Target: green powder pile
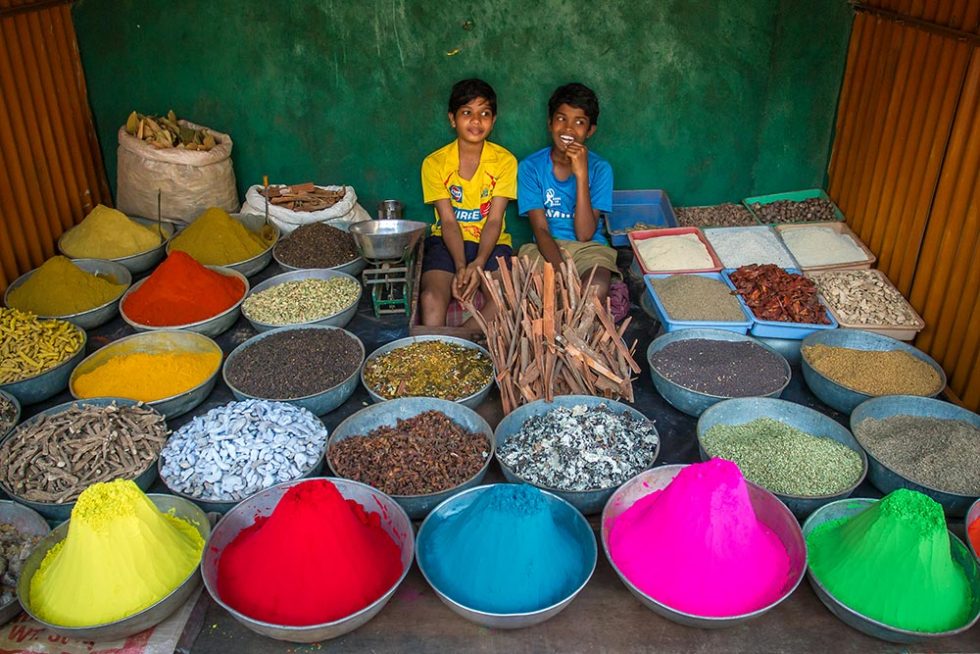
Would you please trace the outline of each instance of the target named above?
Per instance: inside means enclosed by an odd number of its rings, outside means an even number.
[[[810,570],[831,594],[850,608],[876,620],[897,628],[922,632],[940,632],[955,629],[967,623],[970,617],[972,594],[964,570],[952,559],[948,533],[942,507],[932,499],[915,491],[898,489],[857,515],[825,523],[814,529],[807,538]]]

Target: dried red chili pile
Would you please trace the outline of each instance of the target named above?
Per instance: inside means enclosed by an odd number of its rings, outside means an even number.
[[[830,324],[825,308],[819,301],[817,288],[811,280],[799,274],[790,273],[772,264],[760,265],[753,264],[741,267],[731,273],[730,277],[737,290],[756,317],[761,320],[818,324]]]

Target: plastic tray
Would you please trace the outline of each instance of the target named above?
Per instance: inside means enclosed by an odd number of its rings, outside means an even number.
[[[719,227],[706,227],[702,228],[707,240],[714,247],[711,237],[712,233],[743,231],[748,231],[754,233],[768,232],[774,241],[774,246],[778,248],[784,255],[785,260],[790,262],[790,266],[798,267],[796,260],[776,231],[769,225],[755,225],[753,226]],[[715,249],[724,268],[737,268],[738,266],[731,265],[727,262],[720,259],[722,253]],[[778,261],[758,262],[761,263],[771,263],[775,265],[780,265]]]
[[[742,297],[738,295],[739,300],[747,312],[752,316],[753,324],[749,333],[754,336],[759,337],[799,340],[816,331],[834,329],[839,326],[838,322],[823,298],[818,295],[818,301],[824,305],[831,323],[827,325],[808,323],[800,323],[766,320],[760,320],[745,303]],[[729,276],[735,269],[724,269],[723,275],[725,281],[733,290],[737,290]],[[791,268],[785,268],[786,272],[794,274],[802,274],[799,269]]]
[[[627,229],[639,223],[668,228],[677,227],[676,217],[669,199],[665,191],[657,189],[650,190],[613,190],[612,212],[607,216],[607,228],[612,246],[630,246]]]
[[[652,300],[655,312],[665,332],[669,333],[678,330],[688,328],[715,328],[746,335],[754,321],[744,302],[738,301],[745,319],[741,322],[678,320],[671,319],[660,299],[652,283],[653,280],[674,276],[669,273],[643,275],[648,297]],[[708,272],[706,273],[690,273],[690,274],[717,280],[725,284],[722,273]]]
[[[663,274],[697,272],[720,272],[723,267],[714,250],[700,229],[695,227],[674,227],[674,228],[643,230],[629,232],[628,236],[630,244],[633,250],[635,260],[644,274]],[[637,242],[651,238],[681,235],[684,234],[695,234],[705,247],[714,264],[712,267],[706,268],[675,270],[651,270],[647,269],[638,249]]]
[[[781,238],[784,232],[813,227],[825,227],[831,229],[839,234],[849,236],[865,255],[863,259],[850,262],[824,264],[813,266],[799,266],[804,273],[834,270],[851,270],[870,269],[876,261],[876,256],[844,222],[814,222],[810,223],[781,224],[773,226]],[[784,241],[784,246],[792,255],[792,252]]]
[[[841,328],[858,329],[883,335],[903,341],[912,341],[925,326],[925,322],[910,304],[905,300],[907,307],[915,317],[917,322],[913,325],[905,326],[855,323],[842,320],[832,304],[826,303],[832,316],[838,323]],[[885,274],[878,270],[868,271],[882,279],[887,287],[891,288],[898,296],[904,297],[898,289],[893,285]],[[812,278],[819,276],[821,272],[807,272],[806,276]],[[826,273],[835,271],[822,271]]]
[[[764,195],[757,196],[746,198],[742,202],[755,216],[757,221],[761,224],[775,225],[792,224],[816,224],[814,223],[778,223],[764,222],[755,212],[752,208],[751,204],[768,204],[776,201],[785,200],[801,201],[812,198],[820,198],[831,202],[833,206],[835,215],[838,221],[844,221],[845,217],[838,207],[824,191],[820,189],[809,189],[807,190],[795,191]]]

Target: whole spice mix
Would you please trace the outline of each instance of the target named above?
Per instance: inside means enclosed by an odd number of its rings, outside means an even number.
[[[359,254],[353,238],[348,232],[323,223],[312,223],[299,227],[275,246],[274,257],[283,264],[297,268],[333,268],[350,262],[358,258]]]
[[[14,426],[17,416],[18,410],[14,403],[9,400],[5,395],[0,395],[0,437],[7,433],[8,430]]]
[[[976,497],[980,495],[980,429],[964,421],[917,416],[899,415],[880,420],[867,418],[856,425],[854,434],[866,450],[885,465],[907,478],[920,484],[947,492]]]
[[[16,525],[8,523],[0,523],[0,583],[2,587],[0,594],[0,607],[17,601],[17,583],[24,564],[34,548],[43,537],[42,535],[31,535],[20,530]]]
[[[850,270],[814,273],[810,275],[824,299],[842,323],[873,326],[921,326],[921,320],[903,296],[887,279],[879,270]]]
[[[659,438],[652,421],[639,419],[627,413],[614,413],[604,404],[595,407],[577,405],[573,407],[557,407],[545,413],[526,420],[518,433],[509,438],[499,450],[500,459],[516,474],[532,484],[567,491],[585,491],[615,487],[652,465],[659,447]]]
[[[650,357],[650,365],[659,373],[671,381],[685,388],[706,394],[723,397],[740,397],[763,396],[777,391],[787,383],[789,370],[784,360],[779,356],[752,342],[702,339],[686,339],[670,343]]]
[[[355,436],[337,441],[329,448],[330,464],[339,475],[368,484],[390,495],[411,496],[440,492],[460,485],[475,475],[484,467],[490,452],[490,442],[484,434],[468,431],[441,412],[430,410],[408,419],[398,419],[396,425],[379,427],[364,435]]]
[[[350,277],[335,277],[328,279],[311,278],[281,283],[260,292],[251,294],[243,303],[242,310],[249,319],[270,325],[285,325],[311,322],[334,315],[350,307],[358,300],[361,290],[360,282]]]
[[[756,203],[749,205],[762,223],[828,222],[837,220],[833,203],[823,198],[810,198],[802,201],[790,200],[779,200],[765,204]]]
[[[62,320],[42,320],[31,314],[8,308],[0,308],[0,384],[11,383],[36,376],[58,365],[78,353],[84,341],[84,331],[72,324]]]
[[[856,484],[862,473],[863,465],[860,455],[850,448],[832,439],[813,435],[771,418],[760,418],[744,424],[734,425],[716,424],[701,437],[701,443],[709,456],[730,460],[737,464],[746,478],[775,493],[799,496],[819,496],[839,493]]]
[[[21,285],[11,290],[7,297],[8,305],[13,308],[43,316],[67,316],[88,311],[109,303],[119,298],[127,288],[124,284],[117,284],[114,279],[99,276],[81,269],[68,258],[61,256],[55,256],[45,262]]]
[[[719,280],[692,274],[682,274],[656,279],[650,279],[655,291],[671,320],[688,321],[733,322],[749,322],[741,305],[728,286]]]
[[[718,205],[708,206],[680,207],[675,210],[678,226],[684,227],[693,226],[699,227],[706,226],[750,226],[757,225],[755,218],[749,210],[741,204],[733,203],[724,203]]]
[[[418,396],[433,397],[454,401],[468,397],[480,391],[493,379],[494,371],[493,363],[484,353],[477,349],[441,340],[429,340],[416,342],[369,359],[364,366],[364,379],[367,386],[384,399]]]
[[[73,405],[65,411],[52,415],[41,415],[20,425],[0,447],[0,459],[5,463],[0,469],[0,481],[12,494],[30,501],[53,503],[74,501],[85,488],[95,483],[120,478],[133,480],[154,462],[167,438],[168,432],[162,415],[143,405],[118,406],[114,403],[106,406]]]
[[[825,308],[819,301],[816,287],[812,281],[800,274],[790,273],[774,265],[744,265],[728,275],[737,290],[756,317],[761,320],[815,324],[831,324]]]
[[[771,264],[784,268],[796,267],[796,262],[771,228],[767,226],[742,227],[709,229],[704,230],[705,236],[715,251],[724,268],[737,268],[744,265],[755,264]]]
[[[926,362],[906,352],[898,350],[863,350],[818,344],[803,347],[802,352],[807,362],[818,372],[832,380],[853,390],[875,396],[890,395],[909,395],[930,396],[940,392],[942,381],[940,375]]]

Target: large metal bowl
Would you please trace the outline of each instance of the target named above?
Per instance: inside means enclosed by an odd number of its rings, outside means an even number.
[[[518,475],[501,459],[500,450],[508,440],[518,434],[527,420],[533,417],[545,414],[558,407],[571,408],[578,405],[584,405],[591,408],[603,405],[607,406],[612,413],[630,415],[639,420],[653,423],[646,416],[626,404],[613,400],[598,397],[582,395],[555,396],[552,402],[542,399],[520,406],[499,422],[494,433],[497,460],[506,479],[512,483],[526,483],[553,494],[564,500],[586,515],[598,514],[619,485],[610,487],[584,491],[570,491],[541,485]],[[653,468],[661,447],[659,441],[653,457],[646,467]]]
[[[814,369],[810,364],[805,354],[805,348],[819,344],[828,346],[871,351],[903,351],[925,362],[937,372],[941,382],[936,391],[927,397],[935,397],[946,387],[947,379],[944,371],[937,362],[920,350],[906,343],[881,334],[853,329],[838,329],[811,333],[802,342],[803,353],[801,357],[801,364],[804,380],[812,392],[822,401],[842,413],[849,414],[861,403],[876,396],[858,391],[833,380]]]
[[[373,388],[368,385],[364,377],[364,370],[368,362],[381,355],[417,342],[432,341],[442,341],[481,351],[492,363],[492,358],[487,350],[474,342],[461,338],[439,335],[420,335],[394,340],[374,350],[368,357],[361,369],[360,378],[362,384],[367,391],[373,402],[380,403],[390,400],[378,394]],[[475,410],[488,395],[494,383],[495,375],[494,373],[486,384],[477,392],[465,397],[453,401]]]
[[[980,499],[977,499],[971,506],[966,515],[965,522],[965,528],[967,532],[966,541],[971,552],[980,565],[980,551],[974,546],[974,542],[969,538],[969,528],[975,521],[980,520]]]
[[[464,618],[482,626],[500,629],[518,629],[539,624],[555,616],[570,604],[592,577],[597,563],[598,552],[594,531],[581,513],[559,497],[546,491],[541,491],[557,518],[565,525],[569,536],[574,539],[583,555],[578,575],[581,580],[572,592],[557,602],[534,611],[502,614],[478,610],[456,601],[442,589],[444,580],[435,577],[431,567],[428,552],[432,550],[429,541],[437,526],[454,515],[468,508],[483,493],[491,489],[494,485],[485,485],[466,490],[444,501],[432,511],[419,528],[416,545],[418,566],[424,578],[440,599],[454,612]],[[549,553],[541,552],[542,559],[546,559]]]
[[[381,527],[392,537],[401,552],[402,572],[397,581],[380,597],[368,606],[353,614],[332,622],[303,626],[278,625],[253,619],[224,602],[218,592],[217,578],[221,555],[226,548],[243,531],[255,523],[257,518],[271,515],[281,498],[290,487],[308,480],[302,480],[280,484],[249,497],[225,515],[214,529],[205,547],[202,569],[205,587],[215,601],[248,629],[273,639],[301,643],[311,643],[338,637],[360,627],[380,612],[393,595],[408,573],[414,557],[414,545],[412,524],[402,508],[390,497],[371,487],[351,480],[336,478],[327,478],[337,489],[344,498],[360,503],[366,511],[379,514]],[[282,556],[282,552],[268,552],[269,557]]]
[[[50,532],[50,528],[42,516],[33,510],[16,502],[8,500],[0,500],[0,524],[8,524],[13,526],[17,532],[30,536],[45,536]],[[19,602],[15,596],[10,602],[0,605],[0,626],[4,625],[17,615],[22,610]]]
[[[8,434],[14,430],[20,421],[22,410],[21,405],[17,398],[10,393],[2,390],[0,390],[0,397],[4,398],[14,406],[14,418],[10,427],[5,430],[0,431],[0,441],[2,441]]]
[[[463,483],[441,491],[419,495],[390,495],[405,511],[412,520],[424,519],[433,508],[459,492],[479,485],[485,476],[494,457],[494,441],[493,432],[488,423],[473,410],[458,403],[435,398],[413,397],[391,400],[381,404],[374,404],[360,410],[344,420],[334,430],[328,441],[327,464],[334,475],[341,476],[333,464],[330,454],[332,448],[340,441],[357,436],[363,436],[380,427],[394,427],[399,420],[409,419],[429,410],[439,411],[465,430],[484,434],[489,444],[485,463],[479,471]]]
[[[60,363],[34,376],[0,385],[0,389],[15,397],[23,405],[34,404],[50,398],[64,390],[74,369],[85,357],[87,338],[87,334],[85,330],[75,325],[81,336],[81,342],[77,351]]]
[[[943,632],[920,632],[894,627],[869,617],[845,605],[833,595],[813,573],[808,567],[807,576],[814,591],[821,601],[833,614],[847,625],[872,637],[891,642],[902,643],[913,643],[954,636],[966,631],[976,624],[980,615],[980,575],[977,564],[964,544],[953,533],[949,532],[950,547],[953,561],[962,568],[973,591],[971,619],[959,628]],[[823,523],[854,516],[880,500],[864,498],[851,498],[830,503],[815,511],[804,523],[802,532],[805,538]]]
[[[124,266],[133,274],[141,273],[151,269],[165,257],[167,245],[177,231],[176,225],[166,220],[160,221],[159,228],[162,232],[163,238],[159,244],[145,251],[122,257],[110,259]],[[130,220],[156,231],[158,227],[158,221],[137,216],[129,216]],[[58,238],[57,246],[58,250],[67,257],[74,259],[77,258],[63,248],[63,243],[66,233]]]
[[[215,353],[221,356],[222,352],[219,346],[209,337],[194,332],[174,330],[158,330],[131,335],[112,342],[90,355],[78,365],[72,373],[69,382],[69,390],[75,399],[85,399],[78,396],[74,389],[75,380],[80,376],[94,370],[114,357],[140,352],[153,354],[170,352],[177,353]],[[169,419],[173,419],[195,408],[205,400],[215,385],[221,367],[220,362],[215,370],[200,384],[179,394],[146,403]]]
[[[305,325],[278,328],[258,334],[235,348],[227,357],[222,368],[222,378],[236,400],[260,399],[287,402],[306,409],[319,416],[329,413],[344,403],[354,392],[363,363],[365,350],[362,341],[354,334],[339,327],[323,325]],[[353,339],[359,347],[361,364],[345,380],[334,386],[314,394],[296,398],[279,398],[261,397],[249,394],[232,384],[228,377],[228,369],[244,350],[264,338],[286,331],[301,329],[340,330]]]
[[[237,271],[227,268],[216,266],[204,266],[219,274],[238,279],[245,285],[242,295],[237,302],[223,312],[204,320],[180,325],[160,326],[152,326],[139,323],[128,316],[125,307],[126,302],[130,295],[134,293],[145,283],[148,278],[141,280],[132,286],[123,296],[119,305],[120,314],[124,321],[138,332],[145,332],[165,330],[179,330],[199,333],[211,337],[215,337],[231,328],[237,321],[240,314],[240,307],[249,292],[250,286],[247,278]]]
[[[796,403],[774,398],[736,398],[718,403],[705,411],[700,417],[697,424],[698,445],[702,459],[706,461],[712,457],[704,448],[702,437],[713,427],[720,424],[729,425],[742,425],[759,418],[770,418],[815,436],[833,440],[851,449],[860,456],[862,463],[861,473],[854,483],[838,493],[817,496],[789,495],[769,490],[786,505],[800,519],[804,518],[817,508],[830,502],[848,497],[865,478],[868,468],[868,458],[864,451],[849,431],[836,421],[821,413]]]
[[[643,472],[621,486],[608,501],[602,513],[600,532],[604,552],[614,570],[633,595],[645,606],[664,618],[683,625],[711,629],[731,627],[760,616],[779,605],[791,595],[801,582],[806,569],[807,554],[805,541],[799,525],[790,510],[771,493],[760,486],[747,481],[749,498],[759,521],[774,532],[786,548],[790,563],[790,572],[779,598],[768,605],[751,612],[739,615],[721,617],[696,615],[677,610],[646,594],[632,583],[620,570],[611,556],[608,545],[609,532],[616,518],[644,496],[667,487],[686,465],[666,465]]]
[[[18,598],[26,613],[33,619],[54,633],[79,640],[100,642],[122,639],[157,625],[182,606],[192,596],[200,581],[197,567],[170,593],[149,607],[130,616],[113,622],[84,627],[68,627],[47,622],[35,615],[30,602],[30,583],[45,556],[52,547],[66,538],[70,523],[70,519],[54,528],[35,548],[25,563],[17,588]],[[165,494],[148,494],[147,496],[162,513],[169,513],[190,523],[200,534],[206,542],[211,531],[207,516],[198,507],[184,499]]]
[[[43,319],[59,319],[68,321],[84,329],[92,329],[101,325],[112,319],[118,311],[120,299],[127,291],[132,281],[131,272],[123,265],[109,260],[91,259],[76,259],[71,262],[82,270],[86,272],[108,280],[113,283],[124,285],[122,291],[110,301],[82,312],[62,315],[38,315]],[[10,299],[11,293],[30,279],[38,270],[34,269],[22,275],[9,285],[4,294],[4,303],[11,308]]]
[[[783,362],[786,380],[778,389],[762,397],[778,398],[788,385],[791,378],[791,368],[785,357],[773,348],[753,337],[719,329],[699,328],[691,328],[665,334],[656,338],[650,343],[646,355],[651,377],[657,390],[666,401],[681,412],[696,417],[710,406],[731,397],[714,395],[686,388],[668,379],[655,369],[650,362],[653,355],[674,342],[691,339],[701,339],[737,342],[749,342],[761,347],[778,357]]]
[[[428,224],[420,221],[402,220],[368,220],[349,225],[349,230],[362,256],[370,260],[399,260],[407,257],[427,230]]]
[[[263,332],[278,328],[299,326],[320,325],[333,326],[343,328],[351,321],[356,314],[363,292],[363,288],[357,279],[343,272],[329,269],[302,269],[276,275],[256,285],[248,295],[250,297],[284,283],[311,279],[321,279],[326,280],[340,278],[352,280],[358,285],[358,294],[355,300],[346,307],[336,312],[308,322],[283,324],[283,325],[261,322],[249,316],[247,310],[242,309],[242,313],[257,332]]]
[[[226,265],[223,267],[234,270],[247,277],[251,277],[261,271],[271,262],[273,250],[281,236],[281,231],[275,224],[267,223],[273,231],[274,236],[267,248],[257,255],[242,261]],[[266,225],[264,215],[246,214],[228,214],[234,219],[242,223],[248,231],[256,233]],[[170,254],[173,249],[173,240],[166,244],[166,254]]]
[[[856,439],[867,452],[869,467],[868,477],[873,485],[885,494],[900,488],[906,488],[923,493],[942,505],[947,515],[954,517],[963,517],[975,497],[942,490],[916,482],[900,474],[881,460],[865,446],[860,437],[858,428],[861,422],[869,418],[881,420],[889,417],[901,415],[927,417],[950,420],[960,420],[980,429],[980,416],[953,404],[939,400],[916,396],[905,396],[899,395],[870,399],[860,405],[851,413],[850,428]]]

